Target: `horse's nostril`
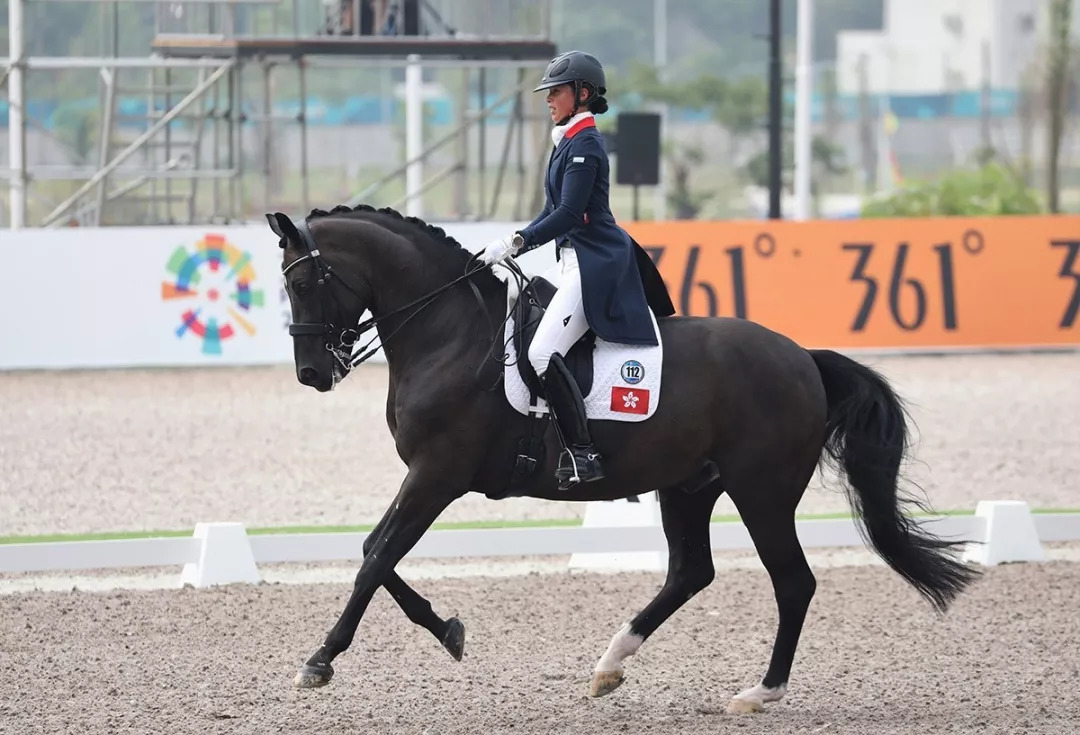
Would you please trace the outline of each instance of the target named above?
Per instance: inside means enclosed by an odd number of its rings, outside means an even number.
[[[311,385],[315,383],[318,376],[316,370],[309,367],[305,367],[300,370],[299,379],[302,384]]]

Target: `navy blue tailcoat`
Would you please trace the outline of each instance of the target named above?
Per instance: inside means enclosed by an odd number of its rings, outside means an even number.
[[[604,341],[635,345],[653,345],[657,343],[649,313],[650,308],[659,317],[673,315],[675,311],[665,285],[651,258],[616,222],[609,205],[610,167],[603,140],[590,116],[573,125],[554,149],[549,160],[545,189],[547,203],[542,213],[520,232],[524,240],[522,253],[554,240],[557,247],[572,245],[578,258],[586,319],[593,332]]]

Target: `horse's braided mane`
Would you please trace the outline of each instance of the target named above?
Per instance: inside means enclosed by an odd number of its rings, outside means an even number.
[[[416,226],[437,242],[470,253],[459,242],[450,236],[441,228],[430,224],[419,218],[411,216],[406,217],[393,208],[387,207],[377,209],[369,205],[360,204],[353,208],[343,205],[336,206],[330,210],[314,209],[307,216],[306,221],[319,218],[338,215],[356,215],[375,214],[387,216]]]

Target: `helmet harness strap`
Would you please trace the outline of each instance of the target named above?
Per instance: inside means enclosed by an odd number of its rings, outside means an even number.
[[[572,81],[574,101],[574,106],[570,114],[565,117],[556,124],[560,126],[567,124],[569,120],[573,118],[578,112],[584,103],[581,100],[581,93],[582,89],[588,89],[590,92],[590,97],[594,96],[594,91],[591,85],[580,80]]]

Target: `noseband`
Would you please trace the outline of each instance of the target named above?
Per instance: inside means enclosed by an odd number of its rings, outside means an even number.
[[[288,329],[290,336],[331,336],[336,334],[338,344],[334,346],[332,337],[326,340],[325,347],[336,359],[346,374],[354,367],[364,362],[377,352],[382,345],[370,347],[378,338],[378,334],[360,348],[355,347],[359,337],[374,328],[382,321],[415,307],[415,311],[407,316],[404,320],[383,342],[388,342],[405,324],[449,289],[489,266],[481,265],[470,270],[466,265],[466,272],[461,276],[407,304],[381,316],[370,318],[352,327],[337,328],[332,322],[291,322]],[[335,273],[322,257],[306,221],[294,223],[301,239],[308,252],[282,268],[283,277],[292,269],[303,262],[312,261],[318,270],[319,276],[317,283],[320,288],[330,284],[333,277],[359,299],[360,293],[339,275]],[[487,316],[486,306],[476,285],[470,279],[469,284],[483,311]],[[338,302],[339,313],[343,312]]]

